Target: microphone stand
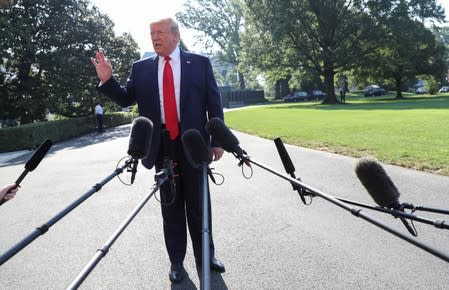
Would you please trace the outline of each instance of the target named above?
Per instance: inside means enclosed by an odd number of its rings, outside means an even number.
[[[29,235],[24,238],[14,246],[8,250],[0,256],[0,266],[7,261],[21,250],[28,245],[38,237],[46,233],[49,229],[52,226],[70,212],[92,195],[100,190],[106,184],[116,176],[120,174],[132,163],[132,159],[126,161],[122,167],[118,168],[111,174],[101,181],[93,186],[93,188],[73,202],[68,206],[45,223],[39,227],[33,230]]]
[[[95,255],[68,287],[67,289],[78,289],[78,288],[88,276],[100,261],[108,252],[110,248],[126,228],[150,199],[153,195],[168,178],[168,173],[164,170],[163,170],[156,173],[155,178],[156,183],[152,186],[150,191],[134,209],[128,216],[126,219],[100,249],[98,249]]]
[[[240,165],[244,164],[253,164],[286,180],[289,182],[307,190],[315,195],[320,197],[352,213],[354,216],[359,217],[381,228],[402,239],[443,260],[449,263],[449,255],[423,242],[421,242],[397,230],[386,225],[362,211],[362,209],[349,206],[347,204],[340,200],[319,190],[307,185],[300,181],[277,171],[250,158],[245,152],[241,153],[232,152],[240,161]]]
[[[202,183],[202,205],[203,209],[202,222],[202,280],[201,289],[206,290],[210,290],[210,241],[209,218],[208,190],[207,181],[207,164],[204,162],[201,166],[202,175],[201,173]]]

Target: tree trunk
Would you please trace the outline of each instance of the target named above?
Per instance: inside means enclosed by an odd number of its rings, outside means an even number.
[[[290,78],[291,80],[291,76],[288,76],[280,81],[280,88],[281,98],[289,94],[290,93],[289,82]]]
[[[336,104],[340,103],[337,99],[335,95],[335,90],[334,81],[335,73],[333,67],[332,62],[328,60],[325,60],[324,66],[324,79],[326,92],[325,92],[327,96],[322,102],[324,104]]]
[[[244,75],[240,72],[238,72],[239,85],[241,90],[244,90],[246,86],[245,81]]]
[[[401,91],[402,85],[402,79],[399,75],[399,77],[395,77],[396,85],[396,95],[395,99],[403,99],[403,96]]]
[[[275,89],[275,99],[279,99],[281,98],[280,96],[281,94],[280,89],[281,85],[280,87],[281,80],[277,80],[275,84],[274,91]]]

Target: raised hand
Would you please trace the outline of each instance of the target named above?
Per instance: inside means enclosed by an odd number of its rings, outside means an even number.
[[[112,76],[112,72],[113,72],[111,63],[109,61],[106,57],[103,50],[101,48],[96,54],[95,58],[91,57],[90,59],[96,70],[97,76],[100,80],[103,83],[107,82]]]

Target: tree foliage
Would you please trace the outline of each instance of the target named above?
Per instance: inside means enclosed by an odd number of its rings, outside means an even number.
[[[369,75],[386,80],[393,80],[397,98],[402,98],[402,91],[405,84],[418,75],[424,75],[431,76],[438,79],[444,74],[447,66],[446,57],[446,50],[442,42],[437,40],[435,36],[429,28],[425,27],[422,21],[426,19],[434,21],[441,21],[445,18],[440,6],[439,8],[434,1],[423,0],[421,1],[385,1],[380,5],[371,0],[369,6],[371,16],[377,20],[374,27],[379,32],[379,43],[365,56],[368,61],[365,66],[356,69],[358,75]]]
[[[429,34],[427,28],[423,25],[423,21],[441,21],[444,16],[441,6],[437,5],[435,0],[399,0],[389,1],[367,0],[266,0],[262,1],[252,0],[244,0],[247,6],[246,25],[254,26],[259,32],[258,37],[263,34],[269,34],[273,43],[278,43],[277,50],[274,54],[268,45],[266,52],[255,56],[259,64],[266,64],[268,59],[275,55],[283,60],[283,68],[272,66],[273,71],[303,71],[299,75],[307,75],[314,72],[322,77],[328,98],[324,101],[331,103],[338,102],[335,96],[334,79],[336,75],[344,75],[351,70],[355,69],[385,78],[403,79],[413,74],[430,73],[440,73],[442,49]],[[406,66],[408,70],[401,70]],[[414,54],[416,58],[410,58]]]
[[[238,66],[240,61],[240,36],[243,24],[243,15],[240,0],[188,0],[184,5],[184,12],[180,12],[176,14],[176,19],[184,26],[195,30],[199,32],[201,36],[201,42],[204,48],[209,49],[217,45],[219,48],[219,60],[233,65]],[[245,87],[245,81],[243,75],[239,71],[239,82],[242,89]]]
[[[285,54],[292,60],[289,65],[291,70],[301,70],[308,73],[313,72],[323,77],[326,92],[328,93],[328,102],[336,102],[334,91],[334,77],[337,72],[349,69],[357,63],[364,51],[363,45],[372,37],[367,31],[369,20],[363,12],[361,1],[349,1],[339,0],[335,1],[273,0],[262,1],[246,0],[249,12],[247,16],[249,21],[265,33],[271,34],[275,43],[282,43],[279,47],[281,54]]]
[[[91,114],[93,106],[99,97],[95,90],[96,78],[95,72],[89,60],[98,48],[102,47],[107,51],[115,66],[116,71],[119,75],[128,74],[130,59],[138,59],[137,45],[128,34],[118,37],[114,35],[112,21],[87,1],[63,0],[43,0],[39,1],[19,0],[12,6],[0,10],[0,33],[2,41],[0,45],[0,54],[2,58],[0,80],[0,87],[2,111],[0,118],[18,118],[21,124],[45,119],[46,113],[50,112],[67,116],[79,116]]]

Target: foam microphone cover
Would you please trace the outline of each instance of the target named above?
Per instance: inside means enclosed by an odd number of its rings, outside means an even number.
[[[282,162],[284,166],[285,170],[288,174],[291,174],[295,172],[295,168],[287,151],[286,150],[284,145],[280,137],[274,139],[275,144]]]
[[[47,153],[52,145],[52,141],[48,139],[46,139],[36,150],[29,160],[27,161],[25,165],[25,169],[29,171],[33,171],[38,165]]]
[[[355,170],[356,174],[361,182],[373,199],[379,206],[383,207],[387,207],[391,208],[395,203],[397,205],[400,194],[396,187],[384,169],[381,165],[375,158],[369,157],[362,157],[356,164]]]
[[[206,131],[211,135],[215,142],[217,142],[225,151],[230,152],[239,152],[239,142],[235,135],[229,130],[221,119],[216,117],[211,119],[206,125]]]
[[[145,117],[141,116],[134,119],[131,130],[130,134],[128,151],[127,152],[130,156],[137,159],[141,159],[147,157],[150,148],[153,130],[153,124],[151,120]]]
[[[199,131],[195,129],[189,129],[182,134],[181,138],[186,154],[187,159],[191,165],[191,166],[195,168],[199,168],[203,165],[207,164],[211,162],[211,156],[209,152],[208,147],[205,142]]]

